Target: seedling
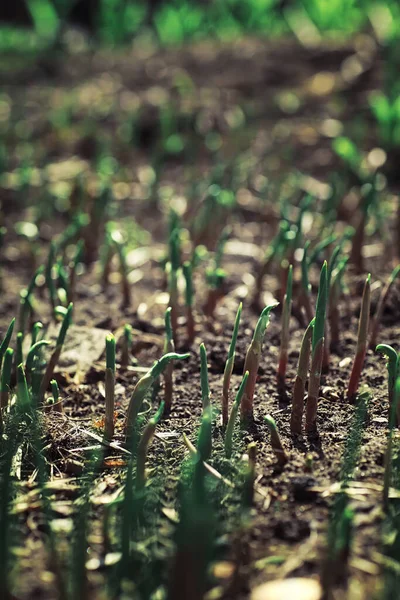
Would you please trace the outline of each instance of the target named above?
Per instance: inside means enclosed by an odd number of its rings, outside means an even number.
[[[54,371],[58,363],[62,350],[67,332],[72,321],[73,304],[71,303],[68,308],[63,320],[61,326],[56,343],[56,346],[50,358],[41,383],[39,393],[39,400],[42,401],[50,382],[53,377]]]
[[[177,342],[177,324],[179,308],[178,301],[178,273],[180,268],[181,260],[180,237],[180,230],[177,224],[171,231],[169,241],[169,257],[170,261],[169,268],[169,278],[168,282],[169,292],[169,305],[171,308],[171,321],[175,345]]]
[[[228,424],[229,398],[230,381],[234,365],[236,344],[237,340],[238,332],[242,309],[242,303],[240,303],[237,311],[230,345],[224,371],[222,398],[222,423],[224,427]]]
[[[392,409],[394,400],[396,378],[400,375],[400,355],[389,345],[381,344],[376,347],[376,351],[386,356],[387,358],[388,382],[389,411],[389,420]],[[400,426],[400,405],[398,405],[396,411],[396,425]]]
[[[59,401],[59,389],[57,381],[54,379],[52,379],[50,383],[51,387],[52,395],[52,401],[53,405],[57,405]]]
[[[160,358],[137,383],[132,393],[130,400],[126,417],[125,426],[127,437],[127,441],[128,447],[136,423],[137,417],[140,411],[144,399],[153,384],[164,371],[169,362],[173,360],[182,360],[190,357],[190,353],[185,354],[169,353]]]
[[[148,448],[155,434],[157,424],[160,422],[164,411],[164,402],[161,402],[160,406],[156,413],[148,422],[142,434],[138,445],[137,452],[136,484],[136,491],[141,492],[145,486],[146,480],[146,474],[145,470],[147,459]]]
[[[203,412],[202,419],[197,442],[197,449],[200,459],[199,463],[202,467],[203,462],[205,462],[210,458],[212,450],[212,409],[211,405],[208,405],[203,408]]]
[[[169,414],[171,410],[173,389],[173,362],[171,361],[167,366],[164,372],[164,397],[165,405],[164,410],[165,414]],[[171,314],[172,308],[170,307],[166,309],[165,318],[165,331],[164,354],[172,353],[175,352],[175,347],[173,338],[173,334],[171,322]]]
[[[43,324],[40,322],[35,322],[32,327],[31,338],[31,346],[33,346],[38,340],[39,333],[43,328]]]
[[[27,411],[31,404],[31,400],[26,379],[25,372],[23,365],[19,364],[17,368],[17,403],[20,408],[23,412]]]
[[[244,477],[244,482],[242,496],[243,500],[243,504],[245,508],[252,508],[254,501],[254,488],[256,477],[256,466],[257,450],[257,446],[256,442],[251,442],[247,448],[247,463],[245,468]]]
[[[53,278],[53,267],[55,262],[56,256],[56,246],[54,242],[51,242],[47,261],[45,271],[45,280],[47,288],[49,292],[50,302],[53,310],[53,312],[57,304],[57,292],[55,284]]]
[[[233,434],[235,422],[238,414],[242,399],[249,375],[249,371],[246,371],[239,387],[235,400],[232,405],[230,414],[226,429],[224,446],[225,450],[225,454],[226,458],[230,459],[232,454],[233,438]]]
[[[187,342],[189,346],[193,345],[195,333],[195,325],[193,313],[193,292],[192,269],[192,264],[187,260],[183,265],[183,274],[185,279],[186,287],[185,294],[186,316],[187,338]]]
[[[16,344],[16,357],[15,355],[16,361],[16,366],[23,363],[24,362],[23,353],[23,347],[24,335],[21,331],[17,333]]]
[[[368,274],[365,283],[363,293],[359,322],[358,331],[357,348],[352,370],[347,391],[347,399],[351,401],[356,397],[357,392],[368,344],[368,333],[370,304],[370,274]]]
[[[200,346],[200,357],[201,363],[200,370],[201,386],[202,402],[203,410],[210,405],[210,393],[208,377],[208,370],[206,349],[203,343]]]
[[[291,264],[289,268],[285,295],[283,301],[281,329],[281,339],[279,360],[277,376],[278,388],[282,390],[285,388],[285,384],[288,356],[289,334],[289,328],[292,305],[292,276],[293,268]]]
[[[385,286],[383,287],[380,295],[375,313],[370,323],[370,347],[375,348],[379,331],[380,324],[384,309],[391,289],[394,282],[396,278],[400,272],[400,265],[397,265],[392,272]]]
[[[12,335],[15,323],[15,318],[13,318],[10,323],[7,330],[6,334],[0,346],[0,369],[1,369],[4,357],[9,345]]]
[[[10,385],[12,368],[13,356],[14,352],[11,348],[7,348],[5,354],[2,368],[1,372],[0,383],[0,419],[1,417],[1,410],[8,406],[10,390]]]
[[[44,271],[44,267],[40,266],[35,272],[27,288],[22,290],[20,293],[20,302],[18,322],[18,330],[23,333],[25,332],[28,316],[33,312],[31,299],[36,286],[36,281],[39,275]]]
[[[301,434],[303,413],[304,411],[304,397],[309,365],[312,338],[315,319],[314,317],[309,324],[303,336],[300,352],[295,382],[293,390],[292,401],[292,406],[290,426],[291,432],[293,434]]]
[[[312,309],[310,293],[311,287],[308,276],[309,265],[307,256],[310,243],[308,240],[305,244],[301,264],[301,282],[300,303],[304,308],[306,315],[307,320],[310,322],[313,317],[313,309]]]
[[[270,440],[272,449],[277,459],[279,466],[285,465],[288,460],[288,458],[280,439],[279,433],[275,421],[271,415],[268,415],[263,418],[267,424],[271,436]]]
[[[106,440],[112,440],[114,433],[114,426],[115,382],[116,347],[115,338],[111,333],[106,336],[106,361],[105,384],[105,421],[104,436]]]
[[[386,451],[385,450],[384,469],[383,501],[385,510],[388,510],[389,500],[389,490],[391,481],[392,469],[392,458],[393,436],[393,430],[395,426],[397,413],[400,400],[400,376],[397,376],[394,388],[393,401],[390,412],[389,428]]]
[[[130,362],[130,356],[132,345],[132,328],[130,324],[125,324],[123,336],[122,340],[121,363],[121,367],[125,368],[129,366]]]
[[[121,287],[122,299],[122,308],[128,308],[131,304],[131,287],[128,280],[128,273],[129,271],[126,258],[126,251],[124,243],[115,237],[113,237],[113,241],[118,255],[120,266]]]
[[[249,375],[245,389],[244,395],[241,404],[241,419],[248,422],[253,420],[253,402],[256,382],[262,348],[262,344],[267,326],[269,322],[270,313],[272,309],[276,307],[279,303],[274,303],[265,307],[260,316],[256,325],[252,340],[246,354],[244,369],[244,373],[249,372]]]
[[[115,247],[113,243],[110,231],[106,228],[103,245],[102,245],[100,254],[101,274],[101,278],[103,290],[106,291],[108,287],[111,268],[112,259],[115,251]]]
[[[328,285],[327,266],[326,260],[321,268],[319,287],[316,306],[316,313],[312,335],[311,369],[310,373],[306,414],[306,430],[309,434],[315,432],[317,428],[316,417],[317,419],[317,406],[324,349],[324,335]]]

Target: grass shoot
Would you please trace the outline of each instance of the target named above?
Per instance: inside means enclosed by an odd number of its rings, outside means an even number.
[[[145,486],[146,480],[146,466],[148,449],[151,442],[154,437],[156,430],[156,428],[162,417],[164,410],[164,402],[161,402],[160,406],[154,416],[150,419],[145,427],[140,439],[137,450],[136,486],[136,491],[141,492]]]
[[[388,383],[389,411],[389,421],[394,401],[395,393],[395,386],[397,377],[400,375],[400,359],[399,355],[391,345],[381,344],[376,347],[376,351],[387,357]],[[400,405],[398,405],[396,411],[396,425],[400,426]]]
[[[232,373],[234,365],[236,345],[239,327],[242,309],[242,303],[240,303],[237,312],[234,324],[231,341],[228,353],[228,355],[224,370],[222,398],[222,424],[225,428],[228,424],[229,402],[229,392]]]
[[[252,340],[247,351],[244,366],[244,373],[249,372],[249,375],[245,389],[244,395],[241,404],[241,421],[248,422],[253,419],[253,402],[258,370],[261,357],[262,345],[266,329],[268,325],[271,310],[276,307],[279,303],[273,303],[263,309],[256,325]]]
[[[115,394],[115,381],[116,359],[116,344],[114,336],[111,334],[106,335],[106,360],[105,383],[105,421],[104,436],[106,440],[111,440],[114,435],[114,416]]]
[[[292,405],[290,425],[291,433],[297,435],[301,434],[302,428],[302,423],[304,408],[304,402],[305,388],[308,374],[311,348],[315,318],[313,318],[309,324],[304,334],[302,341],[299,357],[296,377],[292,395]]]
[[[328,286],[327,265],[326,260],[321,269],[315,319],[312,333],[311,364],[306,412],[306,423],[305,425],[307,433],[312,433],[317,431],[317,407],[320,383],[324,350],[324,337],[327,297],[328,293]]]
[[[132,335],[132,326],[129,324],[125,324],[123,333],[122,342],[121,359],[120,363],[122,368],[126,368],[130,365],[131,359],[131,351],[133,338]]]
[[[233,403],[231,409],[225,433],[225,439],[224,444],[225,454],[226,458],[230,459],[232,454],[233,440],[233,434],[235,422],[236,421],[242,399],[249,375],[247,370],[244,375]]]
[[[164,372],[164,413],[169,414],[172,406],[173,384],[173,360],[167,366]],[[172,353],[175,352],[175,348],[171,320],[171,314],[172,308],[168,307],[165,313],[165,329],[164,354]]]
[[[363,293],[360,316],[359,321],[356,353],[350,378],[347,391],[347,396],[348,400],[353,401],[356,396],[368,345],[369,320],[371,291],[370,290],[370,274],[368,274],[365,283]]]
[[[193,344],[194,340],[195,332],[195,324],[193,312],[193,303],[194,291],[193,293],[192,265],[190,261],[185,261],[183,265],[183,273],[185,280],[186,287],[185,290],[186,321],[187,337],[187,343],[189,347]]]
[[[201,386],[202,402],[203,410],[210,405],[210,390],[209,386],[208,373],[207,357],[206,348],[203,342],[200,346],[200,372]]]
[[[286,292],[284,296],[282,310],[281,333],[281,338],[279,359],[277,375],[278,389],[283,390],[284,391],[288,358],[289,334],[289,328],[292,305],[292,287],[293,267],[291,264],[289,267],[286,288]]]
[[[283,447],[275,421],[271,415],[267,415],[263,418],[267,424],[270,434],[270,440],[272,449],[278,462],[279,466],[284,466],[288,461],[288,457]]]

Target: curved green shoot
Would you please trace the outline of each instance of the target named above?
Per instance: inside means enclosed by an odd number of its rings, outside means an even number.
[[[264,418],[270,432],[271,440],[271,446],[274,453],[277,459],[279,465],[283,466],[289,460],[281,442],[278,430],[275,421],[271,415],[266,415]]]
[[[200,359],[201,363],[200,370],[201,388],[203,411],[210,403],[210,390],[209,386],[208,373],[207,358],[206,349],[204,343],[200,343]]]
[[[31,346],[27,355],[26,362],[26,373],[30,373],[34,367],[35,360],[40,354],[41,349],[45,346],[50,344],[50,342],[45,340],[40,340]]]
[[[228,353],[228,355],[224,370],[222,398],[222,422],[223,426],[226,426],[228,422],[229,394],[230,382],[234,364],[237,339],[242,309],[242,303],[240,303],[237,312]]]
[[[12,335],[15,323],[15,318],[13,318],[10,323],[8,327],[4,338],[0,346],[0,370],[2,365],[3,359],[8,348]]]
[[[20,408],[25,411],[29,408],[31,404],[31,400],[29,392],[24,369],[23,364],[19,364],[17,367],[17,403]]]
[[[14,350],[8,347],[5,353],[4,360],[1,372],[0,381],[0,409],[7,407],[9,399],[10,386],[13,358]]]
[[[144,488],[146,480],[146,473],[145,471],[148,448],[155,434],[156,428],[162,417],[164,410],[164,402],[161,402],[159,408],[153,417],[148,422],[142,434],[138,445],[137,454],[136,483],[136,491],[140,492]]]

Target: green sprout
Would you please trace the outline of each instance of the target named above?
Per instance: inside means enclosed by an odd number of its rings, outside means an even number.
[[[125,368],[129,366],[131,360],[130,356],[132,345],[133,338],[132,335],[132,326],[129,324],[125,324],[122,342],[121,361],[121,367]]]
[[[238,390],[235,400],[232,405],[230,414],[226,429],[224,445],[225,453],[226,458],[230,459],[232,454],[233,438],[233,434],[235,422],[238,414],[242,399],[249,375],[247,370],[244,375]]]
[[[122,299],[122,308],[128,308],[131,304],[131,287],[128,279],[128,275],[129,271],[126,256],[126,250],[125,246],[123,242],[113,238],[113,241],[118,255],[120,266],[121,285]]]
[[[0,379],[0,420],[1,418],[1,410],[8,406],[10,390],[11,374],[12,370],[13,356],[14,352],[11,348],[7,348],[5,353],[4,358]]]
[[[173,384],[173,360],[167,366],[164,372],[164,399],[165,403],[164,410],[165,414],[169,414],[172,406]],[[165,314],[165,331],[164,354],[173,353],[175,350],[171,320],[172,307],[168,307]]]
[[[37,278],[41,275],[44,270],[44,266],[40,266],[35,272],[27,288],[22,290],[20,293],[20,302],[18,322],[18,327],[19,331],[24,333],[26,328],[26,323],[29,315],[33,313],[32,303],[31,299],[36,286]]]
[[[308,273],[309,267],[308,256],[308,251],[310,244],[308,240],[304,246],[303,254],[301,262],[301,284],[300,301],[305,311],[307,320],[311,321],[313,317],[313,313],[310,294],[311,288],[309,281]]]
[[[279,389],[283,390],[285,386],[286,373],[288,358],[289,332],[289,328],[292,305],[292,289],[293,265],[289,266],[286,288],[286,292],[284,296],[282,312],[281,333],[281,338],[279,359],[277,377]]]
[[[23,351],[23,347],[24,335],[21,331],[17,333],[16,344],[16,365],[22,364],[24,362]]]
[[[257,450],[257,446],[256,442],[252,442],[248,444],[247,451],[247,461],[245,465],[244,474],[244,478],[242,494],[242,499],[243,505],[245,509],[251,508],[254,502],[254,491],[256,476],[256,466]]]
[[[200,459],[201,464],[209,459],[211,455],[212,447],[212,409],[211,405],[208,405],[203,408],[203,412],[202,419],[197,442],[197,449]]]
[[[38,340],[39,332],[43,329],[43,325],[42,323],[38,321],[39,322],[35,322],[32,327],[31,338],[31,346],[33,346]]]
[[[137,452],[136,484],[136,491],[139,492],[143,490],[146,482],[146,471],[145,471],[148,449],[149,446],[155,434],[156,428],[162,417],[164,410],[164,402],[161,403],[156,413],[148,422],[142,434],[138,445]]]
[[[252,340],[247,351],[244,366],[244,373],[249,372],[247,383],[241,405],[241,421],[251,421],[253,418],[253,403],[256,380],[260,361],[263,341],[266,329],[268,325],[271,310],[276,307],[280,303],[273,303],[263,309],[256,325]]]
[[[186,316],[187,340],[188,345],[190,346],[194,343],[195,329],[195,325],[193,313],[193,299],[194,295],[193,290],[193,284],[192,273],[193,269],[192,265],[190,261],[186,261],[183,265],[183,274],[185,279],[186,287],[185,294]]]
[[[222,423],[225,428],[228,423],[229,399],[230,382],[234,365],[236,344],[237,340],[238,332],[242,310],[242,303],[240,303],[237,312],[234,324],[231,341],[228,353],[228,355],[224,370],[222,398]]]
[[[54,242],[51,242],[47,261],[45,269],[45,280],[47,288],[49,292],[50,302],[53,310],[53,312],[57,304],[57,292],[53,277],[53,267],[55,263],[56,255],[56,246]]]
[[[4,338],[0,346],[0,369],[1,369],[4,357],[9,345],[12,335],[15,323],[15,318],[13,318],[10,323],[8,327]]]
[[[292,395],[292,405],[290,425],[291,433],[294,434],[299,434],[301,433],[304,408],[304,397],[309,365],[311,347],[315,318],[313,318],[310,322],[304,334],[302,341],[300,350],[296,377]]]
[[[387,357],[388,383],[389,411],[389,420],[394,400],[396,379],[400,374],[400,356],[392,346],[385,344],[381,344],[376,347],[376,351]],[[396,425],[400,425],[400,406],[397,406],[396,417]]]
[[[23,412],[27,411],[30,407],[31,403],[31,399],[26,379],[25,372],[23,365],[19,364],[17,367],[17,403]]]
[[[54,379],[52,379],[50,383],[51,387],[52,395],[52,403],[53,405],[57,405],[59,401],[59,387],[57,381]]]
[[[52,354],[47,365],[40,387],[39,394],[39,400],[42,401],[52,378],[60,357],[65,340],[66,335],[72,321],[73,304],[71,302],[63,319],[57,339],[55,349]]]
[[[200,371],[201,385],[202,401],[203,411],[210,403],[210,393],[208,377],[208,372],[207,359],[206,348],[203,342],[200,346],[200,354],[201,366]]]
[[[328,290],[327,265],[326,260],[321,268],[319,287],[316,306],[316,314],[312,334],[311,368],[310,373],[306,414],[306,431],[309,433],[315,432],[317,427],[316,419],[317,415],[317,406],[324,349],[324,336],[326,309]]]
[[[358,329],[357,348],[352,370],[347,391],[347,397],[351,402],[356,396],[367,349],[368,343],[369,320],[371,292],[370,289],[370,274],[367,275],[364,287],[360,315]]]
[[[379,331],[380,324],[383,313],[390,291],[395,280],[400,272],[400,265],[397,265],[393,270],[387,282],[383,288],[380,295],[375,313],[370,323],[370,347],[375,348]]]
[[[394,388],[393,401],[390,412],[389,425],[389,429],[384,461],[384,473],[383,496],[383,502],[385,510],[388,510],[389,500],[389,491],[392,473],[392,460],[393,438],[393,432],[396,421],[398,408],[400,401],[400,376],[397,376]]]
[[[105,421],[104,436],[107,441],[112,440],[114,433],[114,415],[115,393],[116,348],[115,337],[111,334],[106,335],[106,361],[105,384]]]
[[[171,360],[182,360],[190,357],[189,353],[184,354],[168,353],[158,360],[149,370],[137,383],[132,393],[127,412],[125,424],[125,428],[127,435],[127,442],[128,446],[137,421],[137,417],[140,411],[144,399],[153,384],[164,371]]]
[[[282,466],[288,461],[288,458],[280,439],[279,433],[275,421],[271,415],[266,415],[264,418],[270,432],[270,436],[271,446],[276,458],[279,465]]]
[[[171,322],[174,335],[174,341],[177,342],[177,334],[178,304],[178,274],[181,264],[180,232],[179,219],[171,228],[169,239],[169,275],[168,279],[169,297],[169,305],[171,308]]]

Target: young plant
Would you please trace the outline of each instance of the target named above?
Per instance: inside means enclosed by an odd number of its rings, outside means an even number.
[[[311,367],[309,381],[308,395],[306,411],[306,430],[309,434],[315,432],[317,428],[317,406],[319,391],[324,349],[324,338],[325,322],[328,286],[327,265],[326,260],[321,268],[319,287],[316,306],[316,313],[312,335]]]
[[[118,255],[120,266],[121,285],[122,299],[122,308],[124,309],[130,306],[132,301],[131,296],[131,287],[128,280],[128,273],[129,271],[126,258],[126,250],[123,242],[117,239],[113,238],[114,244]]]
[[[103,291],[107,291],[109,284],[109,279],[111,271],[112,258],[113,258],[115,252],[115,248],[110,231],[106,229],[104,240],[102,245],[100,254],[101,274],[101,279]]]
[[[160,358],[137,383],[132,393],[129,404],[126,417],[125,426],[127,437],[127,441],[128,447],[136,424],[137,417],[140,411],[144,399],[153,384],[164,371],[169,362],[173,360],[182,360],[190,357],[190,353],[184,354],[169,353]]]
[[[332,253],[329,264],[327,275],[327,285],[328,295],[327,304],[328,318],[329,316],[329,299],[331,294],[331,290],[332,274],[338,260],[339,255],[342,249],[342,245],[340,244],[335,247]],[[326,320],[325,327],[324,353],[323,355],[322,372],[328,372],[330,365],[330,340],[331,338],[329,324],[329,320]]]
[[[281,338],[280,351],[277,375],[278,389],[279,389],[284,391],[288,358],[289,330],[290,319],[292,307],[292,278],[293,268],[291,264],[289,267],[286,288],[286,292],[283,301],[281,328]]]
[[[388,383],[389,411],[389,420],[391,415],[394,399],[396,378],[400,375],[400,357],[393,347],[385,344],[381,344],[376,347],[376,351],[387,357]],[[400,426],[400,405],[398,405],[396,412],[396,425]]]
[[[20,293],[20,303],[18,321],[18,330],[23,333],[25,333],[27,322],[28,316],[33,313],[32,302],[32,296],[34,291],[36,287],[36,282],[39,275],[44,271],[44,267],[40,266],[35,272],[27,288],[22,290]]]
[[[394,387],[393,401],[390,412],[389,425],[389,429],[384,461],[384,474],[383,497],[384,510],[387,510],[389,503],[389,493],[392,471],[392,458],[393,436],[393,430],[395,426],[398,408],[400,401],[400,376],[397,376]]]
[[[193,292],[192,269],[192,264],[187,260],[183,265],[183,274],[185,279],[186,287],[185,294],[186,316],[187,340],[188,345],[190,346],[194,343],[195,329],[195,325],[193,313]]]
[[[59,404],[59,387],[57,381],[54,379],[52,379],[50,383],[51,387],[52,397],[52,404],[55,406]]]
[[[39,396],[39,400],[42,401],[50,382],[53,377],[54,371],[58,363],[67,332],[71,324],[72,320],[73,304],[71,303],[68,307],[67,311],[63,319],[56,343],[56,346],[50,358],[40,385]]]
[[[23,351],[24,334],[21,331],[17,333],[16,344],[16,352],[15,356],[16,362],[16,367],[24,362]]]
[[[211,455],[212,449],[212,408],[210,404],[203,408],[203,412],[202,419],[197,442],[197,451],[200,459],[199,463],[201,470],[203,467],[203,463],[208,461]]]
[[[1,369],[4,357],[9,345],[12,335],[15,323],[15,319],[14,317],[11,321],[4,338],[0,346],[0,369]]]
[[[255,387],[262,349],[262,344],[267,326],[269,322],[270,313],[272,309],[276,307],[279,303],[274,303],[265,307],[260,316],[256,325],[252,340],[246,354],[244,369],[243,373],[250,372],[245,389],[244,395],[241,404],[241,420],[249,422],[253,419],[253,403]]]
[[[292,401],[292,405],[290,425],[291,433],[296,435],[301,434],[304,408],[304,399],[305,389],[309,367],[310,354],[315,318],[313,318],[310,322],[304,334],[302,341],[299,358],[296,377],[293,390]]]
[[[242,500],[244,508],[248,509],[252,507],[254,502],[254,491],[256,476],[256,466],[257,450],[257,446],[256,442],[251,442],[247,448],[247,463],[245,467],[244,474],[244,478],[242,494]]]
[[[33,346],[38,340],[39,333],[42,329],[43,331],[43,325],[42,323],[38,321],[39,322],[35,322],[32,327],[31,338],[31,346]]]
[[[128,367],[130,363],[130,354],[132,346],[132,328],[130,324],[125,324],[122,342],[121,361],[121,367],[124,368]]]
[[[309,264],[307,256],[310,243],[311,242],[307,241],[304,246],[303,254],[301,262],[301,290],[299,299],[301,304],[304,308],[308,322],[312,321],[313,315],[313,311],[311,301],[311,297],[310,293],[311,287],[308,276]]]
[[[277,459],[279,466],[285,465],[288,460],[287,455],[281,442],[279,434],[275,421],[271,415],[264,416],[264,419],[267,424],[271,436],[270,440],[272,449]]]
[[[200,369],[201,389],[203,410],[210,405],[210,393],[208,377],[208,372],[207,359],[206,348],[203,342],[200,346],[200,360],[201,362]]]
[[[376,193],[375,180],[371,183],[366,183],[362,188],[362,196],[359,207],[361,213],[352,241],[352,246],[350,256],[350,262],[352,262],[359,273],[364,272],[364,264],[363,249],[365,237],[365,231],[368,221],[371,208],[376,201]]]
[[[230,382],[235,360],[235,351],[242,308],[242,303],[240,303],[237,311],[230,345],[224,371],[222,398],[222,424],[225,428],[228,423],[229,401],[229,394]]]
[[[233,434],[235,422],[238,414],[242,399],[249,375],[249,371],[246,371],[239,387],[235,400],[232,405],[230,414],[225,433],[225,439],[224,444],[225,454],[226,458],[230,459],[232,454],[233,438]]]
[[[177,225],[171,230],[169,241],[169,259],[170,257],[168,282],[169,294],[169,305],[171,308],[171,321],[175,345],[177,342],[177,325],[179,309],[178,298],[178,277],[181,261],[180,236],[180,230]]]
[[[31,399],[26,379],[24,367],[21,363],[17,368],[17,404],[22,412],[27,412],[31,405]]]
[[[45,269],[45,280],[46,286],[49,292],[50,301],[53,312],[57,304],[57,290],[54,282],[53,275],[53,268],[56,258],[56,246],[55,242],[51,242],[47,261]]]
[[[164,372],[164,400],[165,404],[164,409],[165,414],[169,414],[171,410],[172,405],[173,383],[173,362],[171,361],[167,366]],[[165,331],[164,354],[172,353],[175,352],[175,347],[173,338],[173,334],[171,322],[171,307],[168,307],[165,314]]]
[[[116,353],[116,345],[114,336],[111,334],[106,335],[106,361],[105,384],[105,421],[104,436],[107,441],[111,440],[114,435],[114,420],[115,390],[115,375]]]
[[[359,322],[358,331],[357,348],[352,370],[347,391],[347,399],[353,401],[357,393],[359,383],[367,349],[368,343],[369,318],[370,306],[370,299],[371,295],[370,288],[370,274],[368,274],[365,283],[363,293]]]
[[[376,310],[374,315],[370,322],[370,347],[375,348],[379,331],[380,324],[386,302],[393,284],[396,278],[400,272],[400,265],[397,265],[392,272],[386,284],[382,289],[378,302]]]
[[[155,434],[156,428],[162,417],[164,410],[165,402],[161,402],[160,406],[155,414],[148,422],[142,434],[138,445],[137,452],[136,484],[136,491],[141,492],[145,486],[146,480],[146,469],[145,471],[148,449],[148,448]]]
[[[11,348],[7,348],[4,358],[0,379],[0,419],[1,417],[1,409],[8,407],[10,388],[11,374],[12,370],[13,356],[14,352]]]

